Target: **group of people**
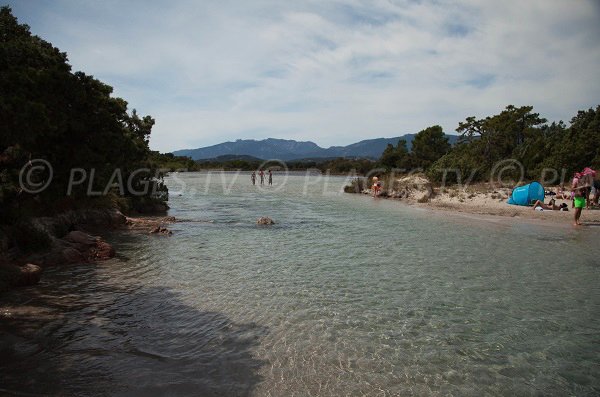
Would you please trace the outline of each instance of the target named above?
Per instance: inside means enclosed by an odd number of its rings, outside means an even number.
[[[574,225],[581,225],[580,219],[583,208],[591,209],[599,204],[600,194],[600,180],[596,180],[596,171],[586,167],[583,171],[575,173],[573,178],[570,192],[566,191],[563,186],[559,187],[558,191],[547,205],[538,199],[534,204],[532,209],[537,210],[553,210],[568,211],[568,206],[565,202],[557,206],[556,199],[571,200],[572,202],[571,206],[574,210]]]
[[[258,174],[260,178],[260,184],[264,186],[265,174],[263,170],[259,170]],[[268,169],[268,184],[271,185],[273,184],[273,178],[272,171]],[[256,182],[257,176],[255,171],[253,171],[250,178],[253,185],[256,185]]]

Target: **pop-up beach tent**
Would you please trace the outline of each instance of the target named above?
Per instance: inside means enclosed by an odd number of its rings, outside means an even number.
[[[544,201],[545,196],[545,192],[543,187],[540,183],[536,182],[529,183],[531,184],[518,187],[514,189],[511,196],[506,203],[513,205],[517,205],[526,206],[535,203],[536,200]]]

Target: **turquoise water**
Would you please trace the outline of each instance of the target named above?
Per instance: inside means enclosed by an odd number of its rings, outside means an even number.
[[[2,305],[3,330],[8,332],[2,347],[6,359],[0,366],[2,389],[54,395],[250,395],[254,396],[537,395],[597,395],[600,391],[600,228],[576,228],[529,223],[513,218],[480,219],[422,210],[393,201],[339,193],[345,178],[276,174],[274,187],[251,186],[248,175],[188,173],[170,176],[172,214],[178,218],[172,238],[138,233],[116,233],[107,237],[115,246],[120,257],[104,263],[49,269],[40,285],[7,294]],[[274,226],[256,226],[258,216],[269,216],[277,222]]]

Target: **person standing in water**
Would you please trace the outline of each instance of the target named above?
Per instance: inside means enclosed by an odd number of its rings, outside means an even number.
[[[381,182],[378,177],[373,177],[373,185],[372,187],[373,197],[378,197],[382,186]]]
[[[256,174],[254,170],[251,175],[251,180],[253,185],[255,185],[256,181]]]
[[[579,173],[575,173],[572,184],[573,197],[574,215],[574,226],[581,225],[579,220],[581,215],[582,209],[585,207],[586,203],[585,193],[587,192],[587,186],[584,186],[582,179],[582,175]]]
[[[264,185],[264,174],[263,170],[260,170],[259,172],[260,180],[260,184],[263,185]]]
[[[269,170],[268,183],[270,185],[274,184],[273,183],[272,176],[272,172],[273,171]]]

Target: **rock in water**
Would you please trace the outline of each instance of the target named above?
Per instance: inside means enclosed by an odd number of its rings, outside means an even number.
[[[156,234],[160,233],[160,228],[161,230],[160,226],[155,226],[157,227],[152,228],[149,233],[152,234]]]
[[[267,217],[261,217],[257,219],[257,224],[264,225],[271,225],[276,223],[271,219],[272,218]]]
[[[20,286],[27,286],[36,284],[40,281],[40,277],[42,270],[42,268],[36,265],[32,264],[27,264],[20,267],[20,273],[18,278],[13,285]]]
[[[161,234],[170,236],[174,233],[172,231],[164,227],[160,226],[155,226],[157,227],[152,228],[149,233],[152,234]]]
[[[97,243],[95,248],[91,252],[93,260],[106,260],[111,258],[115,256],[115,251],[113,247],[109,244],[103,240],[99,239]]]
[[[96,244],[97,239],[90,235],[80,231],[70,231],[63,239],[69,242],[79,244],[85,245],[92,246]]]
[[[75,248],[71,247],[67,247],[62,250],[62,254],[63,262],[67,264],[70,264],[83,263],[87,262],[87,259],[82,252]]]

